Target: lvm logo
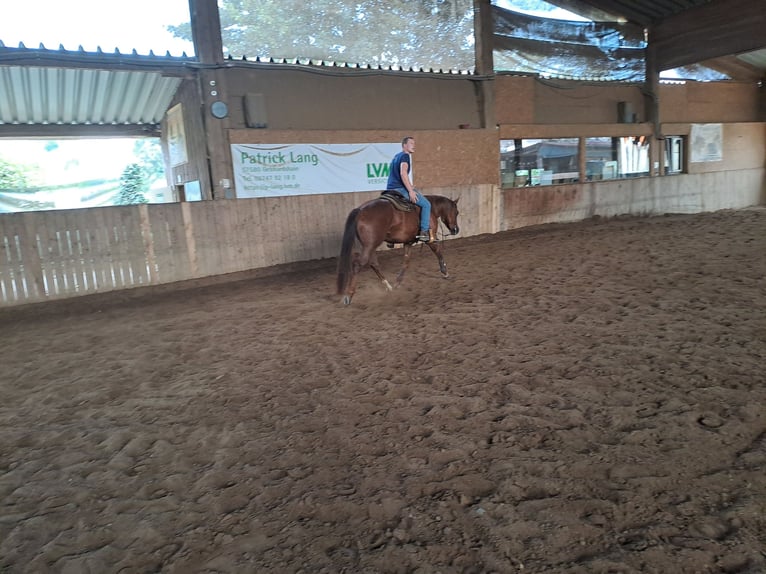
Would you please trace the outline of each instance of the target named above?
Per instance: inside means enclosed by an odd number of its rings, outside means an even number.
[[[367,178],[377,178],[388,177],[390,172],[390,164],[386,163],[366,163]]]

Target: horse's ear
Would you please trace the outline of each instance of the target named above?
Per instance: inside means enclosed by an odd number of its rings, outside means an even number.
[[[460,196],[458,196],[458,198],[452,201],[456,204],[457,204],[460,198]]]

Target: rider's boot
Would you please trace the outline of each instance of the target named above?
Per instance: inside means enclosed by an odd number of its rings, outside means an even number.
[[[421,229],[419,234],[416,237],[417,240],[426,243],[433,243],[436,239],[434,231],[430,229],[426,230]]]

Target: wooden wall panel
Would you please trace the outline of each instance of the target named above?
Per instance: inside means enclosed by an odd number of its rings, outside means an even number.
[[[502,191],[503,203],[501,231],[540,224],[579,221],[593,216],[610,217],[622,215],[657,215],[671,213],[696,213],[726,209],[735,209],[755,205],[762,205],[766,199],[766,170],[760,169],[677,175],[659,178],[640,178],[541,188],[516,188]]]
[[[535,108],[534,98],[535,92],[535,78],[528,76],[520,76],[500,75],[495,78],[495,117],[498,124],[534,124]]]
[[[208,173],[207,152],[207,145],[205,137],[205,128],[202,117],[198,83],[194,80],[184,80],[178,90],[170,108],[179,103],[183,106],[183,113],[188,161],[169,170],[169,185],[173,186],[195,181],[199,181],[201,185],[203,199],[212,199],[212,192]],[[167,141],[163,137],[163,148],[166,160],[166,165],[170,165],[168,159]],[[168,134],[167,119],[162,122],[162,134]]]
[[[636,122],[645,122],[644,99],[639,85],[613,85],[606,86],[565,81],[536,80],[534,97],[535,107],[534,124],[561,124],[602,123],[607,124],[620,123],[618,111],[618,102],[627,102],[631,104],[636,117]]]
[[[407,76],[385,71],[317,68],[305,70],[250,68],[229,69],[226,80],[230,118],[230,126],[234,129],[247,127],[242,101],[247,94],[261,94],[267,128],[279,130],[363,130],[387,128],[396,130],[455,129],[461,124],[480,125],[481,117],[476,102],[474,83],[469,77],[446,74]]]
[[[758,121],[760,112],[759,91],[755,84],[729,83],[702,83],[691,82],[684,84],[660,85],[660,97],[661,119],[663,123],[679,123],[684,122],[697,123],[744,122]]]
[[[631,103],[639,123],[645,120],[644,103],[640,85],[588,84],[560,80],[552,81],[520,76],[499,76],[496,80],[496,117],[500,126],[532,124],[537,127],[589,124],[618,124],[618,103],[622,101]],[[745,122],[762,121],[761,99],[762,95],[756,83],[721,82],[712,83],[698,82],[687,82],[683,84],[660,84],[660,116],[662,122]]]

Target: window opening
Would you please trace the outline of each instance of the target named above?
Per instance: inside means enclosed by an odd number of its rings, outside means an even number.
[[[501,182],[503,187],[522,187],[547,185],[576,182],[579,180],[579,159],[578,138],[554,138],[552,139],[523,139],[501,140]]]
[[[666,136],[665,141],[665,174],[677,174],[683,172],[684,160],[684,138],[681,136]]]
[[[637,177],[649,175],[649,166],[650,162],[648,137],[643,136],[624,136],[620,137],[587,137],[585,142],[586,156],[586,180],[593,181]]]

